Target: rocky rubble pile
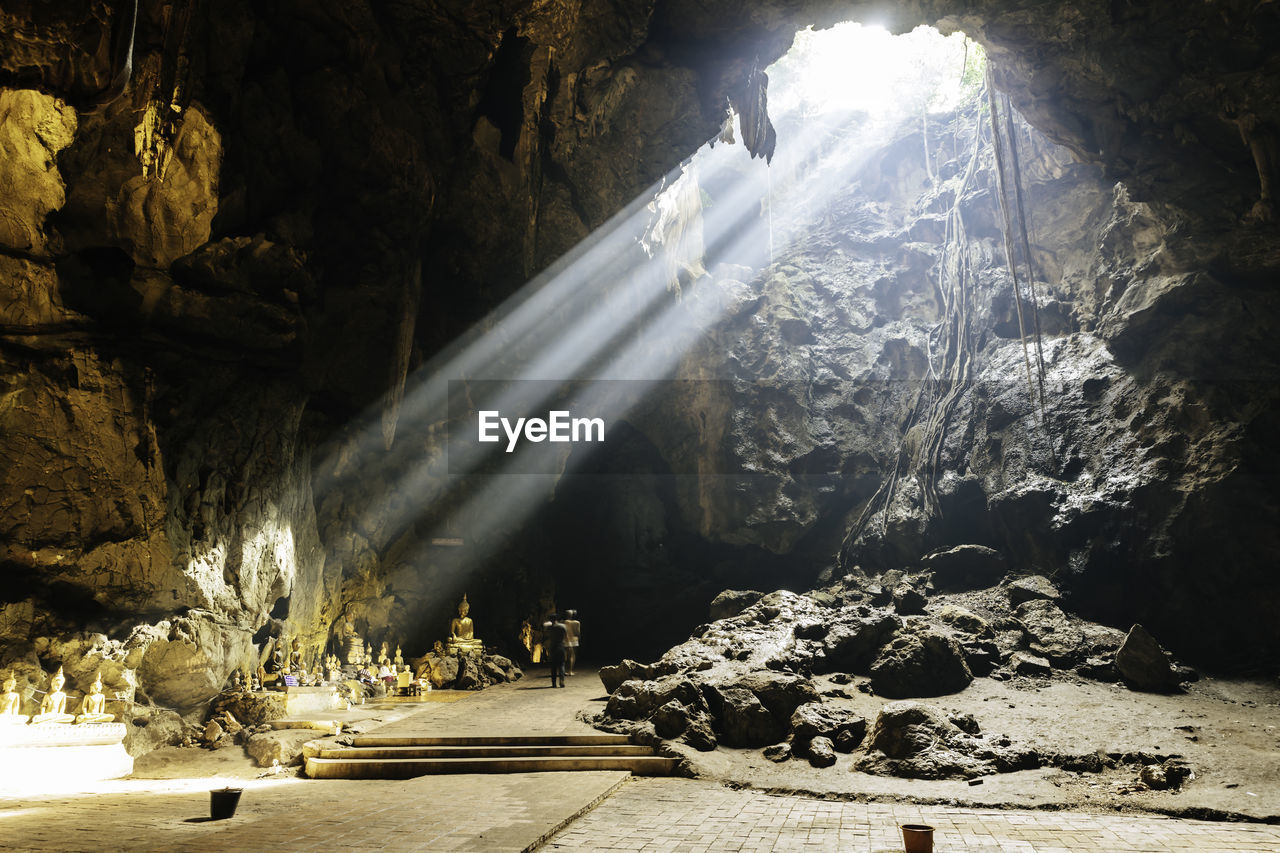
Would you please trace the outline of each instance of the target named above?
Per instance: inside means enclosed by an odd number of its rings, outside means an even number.
[[[1196,674],[1176,665],[1140,625],[1127,633],[1086,621],[1063,610],[1053,581],[1038,575],[1007,579],[972,566],[991,557],[968,545],[969,554],[941,553],[928,562],[931,571],[850,577],[810,593],[726,591],[711,604],[716,621],[697,628],[690,639],[648,665],[629,660],[600,670],[609,697],[605,710],[592,721],[601,729],[630,733],[644,740],[666,740],[709,752],[717,746],[760,749],[773,762],[801,756],[820,768],[836,763],[836,752],[855,753],[854,770],[913,778],[966,778],[1045,766],[1094,772],[1126,764],[1162,766],[1167,757],[1058,753],[1012,742],[1008,737],[983,731],[977,719],[912,700],[958,693],[978,677],[1002,680],[1057,677],[1123,681],[1134,689],[1172,691]],[[843,686],[856,685],[856,690],[890,699],[871,723],[842,705],[851,696]]]
[[[516,681],[523,677],[523,671],[510,658],[495,654],[486,654],[480,657],[461,654],[452,655],[430,652],[421,659],[414,659],[415,672],[426,675],[434,689],[479,690],[494,684]]]

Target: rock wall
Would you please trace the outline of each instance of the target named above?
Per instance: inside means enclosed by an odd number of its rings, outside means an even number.
[[[29,694],[60,661],[79,690],[98,665],[121,714],[194,713],[267,636],[284,630],[317,651],[355,603],[367,630],[407,633],[449,609],[436,591],[452,577],[446,556],[418,555],[412,528],[365,523],[366,497],[396,470],[433,454],[431,426],[399,422],[409,372],[718,130],[728,101],[750,103],[746,71],[783,53],[796,27],[864,15],[864,5],[585,3],[505,6],[349,3],[103,2],[60,4],[15,3],[0,12],[0,458],[0,562],[13,581],[4,592],[0,664],[18,669]],[[1081,459],[1072,478],[1011,447],[1021,410],[1016,387],[963,397],[945,448],[937,496],[982,493],[991,511],[982,534],[1035,564],[1066,547],[1082,590],[1122,588],[1124,607],[1141,607],[1142,589],[1160,589],[1159,612],[1178,614],[1209,593],[1222,614],[1235,602],[1258,602],[1273,514],[1269,318],[1275,240],[1266,223],[1277,115],[1268,45],[1277,25],[1268,4],[1222,2],[1184,9],[1001,0],[963,5],[940,1],[897,6],[893,26],[936,21],[980,38],[997,61],[997,79],[1036,125],[1108,174],[1108,182],[1051,193],[1034,203],[1075,231],[1039,243],[1065,326],[1050,355],[1089,368],[1092,377],[1058,395],[1049,418],[1057,460]],[[801,468],[850,482],[789,495],[678,494],[676,509],[700,542],[816,555],[832,542],[897,445],[891,429],[870,442],[809,436],[785,445]],[[744,301],[736,316],[774,314],[789,337],[835,333],[786,322],[838,298],[799,258],[768,273],[766,302]],[[894,260],[915,282],[917,320],[871,337],[887,378],[916,358],[930,314],[923,255]],[[548,586],[544,568],[526,561],[495,567],[495,600],[535,599]],[[1018,358],[994,313],[983,368],[1003,375]],[[1136,452],[1132,482],[1119,489],[1087,478]],[[948,539],[930,515],[893,510],[894,524],[921,527],[928,542]],[[334,485],[335,459],[358,444],[357,485]],[[911,549],[859,534],[851,543],[901,559]],[[1225,573],[1196,574],[1194,566],[1226,553]],[[884,312],[872,292],[840,310]],[[1104,248],[1089,258],[1062,247],[1093,239]],[[513,633],[521,612],[512,605],[501,630]],[[822,528],[809,547],[794,551],[806,531]],[[743,499],[777,521],[744,514]],[[796,346],[759,339],[741,347]],[[733,452],[753,453],[744,433]],[[1076,203],[1098,212],[1080,222]]]

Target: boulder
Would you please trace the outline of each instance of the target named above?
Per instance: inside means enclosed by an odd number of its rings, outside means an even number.
[[[630,659],[624,659],[620,664],[603,667],[599,670],[599,675],[607,693],[612,694],[623,682],[634,679],[645,680],[652,680],[656,674],[654,666],[642,664]]]
[[[132,718],[125,717],[129,723],[124,743],[127,753],[135,758],[160,747],[181,743],[185,735],[185,725],[180,715],[171,710],[155,708],[151,706],[135,705]]]
[[[1000,656],[1000,648],[995,642],[988,640],[969,640],[961,643],[966,662],[972,674],[976,677],[989,675],[999,664]]]
[[[839,750],[847,752],[861,742],[866,732],[867,725],[866,720],[852,711],[836,708],[817,702],[811,702],[798,707],[791,717],[790,726],[794,740],[798,742],[807,741],[819,736],[834,740],[837,745],[849,745]]]
[[[1014,607],[1031,600],[1042,600],[1057,601],[1060,597],[1060,593],[1052,582],[1046,577],[1042,575],[1031,575],[1015,579],[1010,582],[1007,589],[1010,605]]]
[[[689,722],[679,739],[685,743],[700,751],[710,751],[715,749],[717,742],[713,729],[712,722],[708,714],[701,712],[689,714]]]
[[[971,713],[954,711],[946,715],[949,722],[965,733],[971,735],[977,735],[981,733],[981,727],[976,718]]]
[[[442,656],[433,661],[429,680],[436,689],[451,688],[454,684],[458,677],[460,667],[458,658],[454,656]]]
[[[734,617],[755,604],[763,597],[764,593],[753,590],[724,590],[713,599],[709,608],[710,620],[715,621]]]
[[[917,628],[900,632],[881,652],[871,666],[871,686],[877,694],[894,699],[935,696],[957,692],[967,687],[973,678],[958,642],[924,625]]]
[[[461,655],[458,659],[459,672],[453,686],[460,690],[478,690],[484,687],[486,683],[483,678],[480,667],[476,657],[468,655]]]
[[[1018,651],[1012,654],[1009,660],[1009,669],[1018,675],[1035,676],[1046,676],[1052,674],[1052,667],[1047,659],[1025,652]]]
[[[222,693],[215,701],[211,709],[214,715],[225,712],[230,714],[244,725],[252,727],[285,717],[284,693],[256,693],[244,691]]]
[[[961,632],[978,636],[986,636],[992,633],[989,623],[981,617],[964,608],[951,604],[947,604],[938,611],[935,615],[938,620]]]
[[[947,719],[939,709],[916,702],[892,702],[882,708],[872,729],[868,751],[855,764],[855,768],[869,772],[913,778],[935,779],[948,778],[973,778],[995,771],[997,751],[986,746],[980,739],[967,735]]]
[[[924,593],[911,584],[903,583],[895,587],[892,594],[892,601],[895,612],[901,615],[915,615],[924,613],[927,598]]]
[[[649,718],[661,707],[673,701],[693,712],[707,712],[707,705],[701,690],[685,675],[671,675],[653,681],[627,680],[611,694],[606,707],[606,713],[612,717],[637,720]]]
[[[1116,654],[1115,667],[1127,685],[1134,689],[1150,692],[1176,692],[1179,688],[1181,678],[1166,653],[1146,629],[1135,623]]]
[[[840,731],[834,740],[835,748],[839,753],[847,753],[851,752],[859,746],[862,741],[863,733],[850,730]]]
[[[503,683],[507,681],[507,671],[491,659],[485,659],[482,663],[481,667],[483,676],[485,681],[490,684]]]
[[[741,687],[727,687],[714,690],[716,701],[713,707],[716,716],[721,742],[732,747],[756,747],[775,743],[784,737],[785,730],[751,690]]]
[[[881,648],[901,625],[901,620],[886,611],[864,608],[845,614],[830,628],[823,642],[821,654],[814,658],[814,672],[865,672]]]
[[[947,744],[963,733],[936,707],[913,701],[898,701],[885,704],[878,713],[870,735],[868,750],[878,750],[890,758],[905,758],[915,756],[927,751],[939,744]]]
[[[658,736],[668,740],[680,737],[687,729],[690,722],[688,710],[678,700],[671,700],[656,710],[651,718]]]
[[[830,767],[836,763],[836,756],[833,743],[829,738],[819,735],[809,741],[807,749],[808,760],[813,767],[820,768]]]
[[[316,739],[316,732],[309,730],[280,730],[254,734],[248,739],[247,750],[249,755],[261,767],[270,767],[274,761],[279,761],[281,766],[290,766],[302,762],[303,746],[309,741]]]
[[[787,743],[779,743],[767,747],[763,750],[763,754],[766,759],[776,763],[781,763],[790,759],[793,753],[792,746]]]
[[[819,701],[819,696],[812,682],[808,679],[789,673],[770,671],[760,671],[747,674],[733,682],[733,686],[747,689],[757,696],[760,701],[776,718],[785,730],[792,715],[798,707],[805,703]]]
[[[1055,604],[1047,600],[1037,599],[1025,602],[1015,609],[1015,617],[1025,630],[1031,651],[1062,667],[1070,667],[1083,655],[1085,636],[1078,624],[1069,617]]]
[[[1002,579],[1006,570],[1005,559],[995,550],[981,545],[967,544],[929,554],[921,559],[921,567],[932,572],[934,585],[941,590],[965,590],[982,588],[994,585]]]
[[[225,732],[223,728],[217,720],[209,720],[202,735],[202,739],[206,744],[211,746],[215,744],[224,736]]]

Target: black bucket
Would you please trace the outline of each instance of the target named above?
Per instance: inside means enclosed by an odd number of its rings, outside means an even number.
[[[210,791],[210,807],[212,820],[219,820],[233,817],[237,808],[243,788],[223,788]]]

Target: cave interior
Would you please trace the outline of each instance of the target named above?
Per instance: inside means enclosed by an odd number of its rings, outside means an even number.
[[[944,566],[998,566],[986,587],[1042,575],[1060,592],[1063,612],[1120,633],[1140,622],[1176,659],[1205,672],[1274,676],[1280,647],[1278,428],[1276,168],[1280,168],[1280,7],[1250,0],[1154,5],[1117,0],[734,3],[639,0],[497,4],[152,0],[45,3],[19,0],[0,14],[0,560],[0,665],[32,696],[59,665],[79,692],[99,673],[122,720],[197,720],[238,672],[255,669],[278,638],[298,639],[310,663],[340,651],[344,625],[416,658],[444,637],[462,595],[492,651],[528,665],[521,629],[560,607],[581,613],[584,658],[598,665],[654,660],[705,627],[725,589],[883,603],[901,581],[930,593],[958,582]],[[478,410],[545,413],[560,405],[605,418],[604,441],[481,445],[473,439]],[[896,78],[883,58],[803,74],[825,36],[862,26],[884,42],[949,46],[946,63],[919,52]],[[131,727],[131,752],[159,747],[181,726]],[[889,87],[876,105],[848,97],[875,83]]]

